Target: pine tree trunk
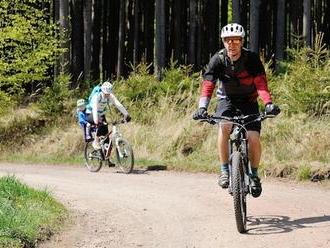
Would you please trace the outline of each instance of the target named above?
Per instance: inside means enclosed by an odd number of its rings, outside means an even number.
[[[92,13],[92,2],[90,1],[84,1],[84,79],[87,83],[88,82],[90,81],[91,63],[91,29],[92,21],[91,23]]]
[[[310,47],[311,45],[311,1],[309,0],[304,0],[303,5],[303,35],[306,45],[306,46]]]
[[[174,60],[177,60],[179,64],[181,64],[185,62],[184,60],[185,56],[184,57],[185,51],[186,30],[187,26],[186,1],[174,1],[174,16],[173,37],[174,41],[173,42],[174,56]]]
[[[100,61],[101,31],[101,26],[102,6],[103,8],[102,3],[104,2],[96,0],[93,4],[94,13],[94,17],[92,23],[92,47],[91,68],[91,79],[94,81],[99,81],[100,79]]]
[[[228,22],[228,0],[221,0],[221,1],[220,5],[221,3],[220,10],[221,8],[220,14],[221,12],[220,17],[220,28],[224,27]]]
[[[156,20],[156,24],[155,45],[155,71],[156,77],[160,80],[162,79],[162,75],[165,64],[166,45],[165,40],[166,40],[165,33],[165,0],[156,0],[155,12]]]
[[[233,22],[238,23],[240,24],[241,22],[240,9],[241,11],[240,0],[232,0],[232,14]]]
[[[118,40],[119,42],[119,27],[120,17],[119,19],[120,0],[111,0],[113,1],[104,0],[107,2],[108,6],[108,15],[106,31],[107,33],[108,49],[107,53],[104,53],[104,60],[107,60],[108,68],[107,75],[106,79],[117,75],[118,51],[119,45]]]
[[[144,46],[143,56],[146,63],[149,64],[154,62],[154,34],[155,36],[154,28],[155,8],[155,2],[152,0],[143,0],[142,2],[144,7],[143,8],[144,11],[143,16],[144,20],[143,25],[144,36],[143,40]]]
[[[83,5],[82,0],[72,0],[71,2],[70,11],[72,31],[71,32],[71,67],[72,79],[73,83],[72,87],[75,88],[78,86],[79,82],[76,81],[81,78],[82,78],[84,69],[84,34],[83,11]]]
[[[250,50],[254,52],[259,52],[259,22],[260,4],[261,4],[260,0],[254,0],[250,2],[250,27],[249,44]]]
[[[125,37],[125,16],[126,0],[121,0],[120,2],[119,19],[119,23],[118,42],[118,50],[117,69],[117,79],[119,79],[123,74],[123,67],[124,55],[124,51],[125,45],[124,47]]]
[[[220,35],[219,28],[220,30],[219,23],[219,1],[210,0],[206,0],[205,5],[206,5],[204,14],[205,18],[205,44],[207,45],[204,50],[206,55],[205,59],[208,61],[211,56],[219,49],[219,39]],[[203,64],[205,64],[205,61],[203,61]],[[213,34],[211,35],[206,35],[208,34]]]
[[[60,67],[61,72],[68,72],[69,68],[70,58],[70,45],[68,37],[69,33],[69,7],[68,0],[60,0],[59,17],[59,23],[61,28],[61,32],[63,32],[64,37],[66,41],[62,46],[65,50],[65,51],[61,57],[60,62],[61,60],[61,69]]]
[[[203,15],[203,8],[204,8],[203,4],[203,0],[197,0],[197,10],[198,8],[197,15],[197,31],[196,36],[197,34],[196,49],[196,60],[195,69],[198,69],[202,63],[203,50],[206,50],[206,47],[204,47],[202,37],[204,32],[203,28],[204,24]]]
[[[133,58],[133,65],[136,66],[137,66],[140,61],[140,55],[139,57],[140,49],[139,43],[140,25],[140,2],[139,0],[135,0],[134,3],[134,39]]]
[[[197,13],[197,5],[196,0],[190,0],[189,11],[189,41],[188,60],[188,64],[195,66],[196,64],[196,40],[197,22],[197,17],[196,19]]]
[[[277,63],[279,61],[283,60],[284,56],[284,48],[285,28],[285,0],[278,0],[277,3],[277,16],[276,21],[277,23],[276,28],[277,26],[276,33],[276,45],[275,50],[276,68],[278,68]]]

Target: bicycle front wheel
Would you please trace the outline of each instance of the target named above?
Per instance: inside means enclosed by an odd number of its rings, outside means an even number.
[[[235,217],[236,221],[237,228],[240,233],[245,233],[246,231],[246,200],[245,183],[244,178],[243,163],[242,159],[241,154],[240,152],[234,152],[232,155],[232,189],[234,204]]]
[[[101,169],[103,160],[102,157],[101,150],[95,150],[92,145],[92,141],[86,143],[84,153],[85,160],[85,164],[88,170],[92,172],[97,172]]]
[[[131,146],[127,140],[120,138],[117,140],[116,141],[116,156],[118,163],[118,165],[122,171],[123,172],[127,174],[132,172],[134,165],[134,157],[133,150]]]

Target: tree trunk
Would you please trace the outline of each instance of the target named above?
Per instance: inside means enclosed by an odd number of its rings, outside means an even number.
[[[196,1],[198,0],[190,0],[189,11],[189,42],[188,59],[188,63],[191,65],[195,66],[196,62],[196,41],[197,21],[197,5]]]
[[[143,53],[144,55],[144,59],[147,64],[151,63],[152,64],[154,60],[154,34],[155,36],[154,28],[155,8],[155,2],[152,0],[143,0],[142,2],[144,7],[143,8],[144,11],[143,16],[144,20],[143,25],[144,36],[143,40],[144,44],[144,49]]]
[[[241,23],[240,8],[241,10],[240,5],[240,0],[232,0],[232,16],[233,22],[237,23]]]
[[[187,16],[186,11],[187,7],[186,5],[186,1],[174,1],[174,18],[173,37],[174,41],[173,42],[174,56],[174,60],[177,60],[179,64],[181,64],[185,62],[184,60],[186,35],[187,22],[186,21]]]
[[[53,8],[54,8],[53,12],[54,16],[54,20],[56,24],[59,22],[59,16],[60,0],[54,0]],[[54,65],[54,80],[59,75],[60,71],[60,57],[59,59],[57,56],[56,61]]]
[[[220,35],[219,30],[219,1],[210,0],[206,0],[205,15],[204,22],[205,20],[205,33],[206,35],[204,35],[206,40],[205,44],[207,44],[205,51],[206,53],[206,58],[204,58],[208,61],[211,55],[212,56],[219,48],[219,39]],[[211,35],[207,35],[208,34],[213,34]],[[204,61],[203,64],[205,64]]]
[[[165,32],[165,0],[156,0],[155,12],[156,20],[156,24],[155,45],[155,72],[156,76],[160,81],[162,78],[163,71],[165,64],[166,45],[165,43],[166,39]]]
[[[135,0],[134,3],[134,39],[133,58],[133,65],[136,66],[140,62],[140,58],[139,54],[140,50],[139,42],[140,26],[140,2],[139,0]]]
[[[107,45],[108,49],[106,53],[104,53],[104,62],[106,59],[108,67],[106,78],[114,77],[117,76],[118,51],[119,45],[119,24],[120,20],[119,16],[120,4],[121,6],[120,0],[110,0],[112,1],[105,0],[108,6],[108,11],[107,26],[105,27],[107,34],[107,40],[108,44]]]
[[[197,31],[196,36],[197,34],[196,49],[196,60],[195,69],[199,69],[199,67],[202,63],[202,56],[203,50],[206,50],[206,48],[203,44],[203,40],[202,37],[204,33],[204,29],[203,28],[204,24],[203,15],[203,0],[197,0]]]
[[[261,4],[260,0],[254,0],[250,2],[250,27],[249,44],[250,50],[254,52],[259,52],[259,22],[260,4]]]
[[[221,0],[221,1],[220,5],[221,3],[220,10],[221,8],[220,14],[221,12],[220,17],[220,28],[224,27],[228,22],[228,0]]]
[[[103,1],[95,0],[93,4],[94,13],[93,18],[94,16],[92,23],[92,47],[91,68],[91,78],[94,82],[94,80],[99,81],[100,79],[100,61],[101,31],[101,27],[102,5]]]
[[[72,31],[71,32],[71,67],[72,79],[73,83],[72,87],[75,88],[78,86],[79,82],[76,81],[83,76],[84,66],[84,33],[83,10],[83,5],[82,0],[72,0],[71,2],[70,11]]]
[[[126,0],[121,0],[123,1],[120,1],[119,20],[119,24],[118,41],[118,51],[117,70],[117,79],[119,79],[123,74],[123,67],[124,55],[125,29],[125,16]]]
[[[90,81],[91,63],[91,28],[92,22],[91,24],[92,12],[92,2],[90,1],[84,1],[84,79],[87,83],[88,82]]]
[[[330,43],[330,31],[329,33],[330,27],[330,0],[327,0],[326,3],[325,13],[324,20],[324,26],[322,31],[324,32],[324,43],[325,41],[328,45],[329,47]]]
[[[311,4],[310,0],[304,0],[303,5],[303,36],[306,43],[306,46],[310,47],[311,45]]]
[[[65,42],[62,46],[65,50],[65,51],[61,57],[60,62],[61,60],[61,69],[60,67],[61,72],[68,72],[69,68],[70,58],[70,45],[68,36],[69,34],[69,7],[68,0],[60,0],[59,17],[59,22],[61,29],[61,31],[64,36]]]
[[[284,56],[284,51],[285,23],[285,0],[278,0],[277,3],[277,16],[276,21],[277,23],[276,28],[277,26],[276,33],[276,42],[275,53],[276,65],[276,69],[278,68],[277,63],[279,61],[283,60]]]

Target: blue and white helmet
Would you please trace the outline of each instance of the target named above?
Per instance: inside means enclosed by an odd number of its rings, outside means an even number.
[[[105,94],[110,94],[112,91],[113,86],[109,81],[105,81],[101,86],[101,91]]]
[[[245,36],[245,32],[243,26],[239,24],[235,23],[230,23],[223,27],[221,31],[221,38],[232,37],[240,37],[244,38]]]

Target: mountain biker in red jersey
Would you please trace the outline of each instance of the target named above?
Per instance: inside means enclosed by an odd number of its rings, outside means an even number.
[[[199,108],[192,118],[197,119],[207,116],[207,109],[215,87],[218,81],[219,85],[217,92],[218,102],[215,115],[233,117],[238,108],[244,115],[255,114],[259,114],[259,108],[257,100],[259,96],[265,105],[265,110],[267,114],[277,115],[280,111],[279,107],[273,104],[271,95],[267,85],[267,81],[264,68],[257,54],[243,48],[245,33],[244,29],[240,24],[232,23],[223,27],[221,31],[221,37],[225,48],[216,53],[210,60],[206,69],[203,75],[201,94],[199,102]],[[249,157],[252,169],[251,179],[252,189],[252,195],[256,197],[260,196],[262,189],[258,173],[258,168],[261,156],[261,147],[260,138],[261,122],[255,122],[246,126],[248,133]],[[218,184],[223,188],[227,188],[229,184],[229,174],[228,141],[232,124],[223,122],[219,125],[218,140],[218,147],[221,173],[218,180]]]

